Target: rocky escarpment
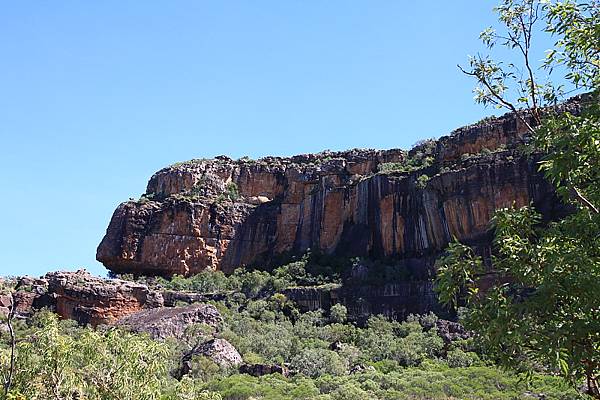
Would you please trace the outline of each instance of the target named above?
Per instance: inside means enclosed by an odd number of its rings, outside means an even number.
[[[310,249],[329,254],[397,259],[424,277],[431,268],[436,255],[454,238],[484,248],[489,241],[489,221],[495,209],[532,203],[549,217],[560,212],[560,205],[551,187],[537,170],[535,157],[524,156],[518,150],[527,130],[513,114],[506,114],[457,131],[436,141],[426,141],[408,152],[400,150],[355,150],[344,152],[330,152],[286,158],[268,157],[256,161],[247,159],[233,160],[223,156],[208,160],[195,160],[170,166],[152,175],[142,199],[119,204],[97,251],[97,259],[113,272],[170,276],[175,274],[190,275],[206,269],[229,272],[239,266],[270,263],[282,255],[301,254]]]
[[[93,276],[84,270],[74,272],[51,272],[40,278],[23,277],[19,279],[14,292],[15,311],[18,315],[26,317],[43,308],[49,308],[63,318],[74,320],[82,324],[89,324],[94,326],[102,324],[111,324],[125,316],[139,311],[163,306],[164,301],[161,293],[142,284],[117,279],[109,280]]]
[[[305,309],[327,308],[338,301],[347,306],[350,318],[359,321],[374,313],[400,319],[410,314],[441,310],[432,287],[435,260],[453,238],[472,246],[485,256],[491,253],[490,220],[496,209],[532,204],[549,220],[566,213],[552,187],[538,170],[539,155],[526,155],[519,149],[527,139],[525,125],[511,113],[459,129],[437,140],[423,141],[410,150],[355,150],[294,156],[289,158],[271,157],[255,160],[244,158],[236,160],[223,156],[208,160],[194,160],[170,166],[155,173],[148,183],[146,192],[139,200],[122,203],[115,211],[97,252],[97,259],[113,272],[139,275],[188,276],[204,270],[222,270],[227,273],[244,266],[268,266],[309,251],[348,258],[361,257],[388,262],[404,278],[391,281],[371,282],[369,268],[358,265],[347,271],[343,285],[337,288],[299,288],[285,293]],[[577,100],[556,107],[558,111],[578,112]]]

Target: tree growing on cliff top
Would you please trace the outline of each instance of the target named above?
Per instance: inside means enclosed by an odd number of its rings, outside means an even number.
[[[488,28],[480,36],[491,50],[498,43],[516,51],[523,61],[520,65],[497,62],[490,57],[478,55],[470,58],[468,69],[460,70],[476,79],[475,100],[481,103],[511,110],[531,134],[530,150],[545,153],[540,168],[566,202],[573,206],[574,212],[564,219],[541,227],[539,214],[530,207],[513,210],[505,209],[497,212],[492,222],[495,229],[495,255],[493,263],[500,276],[488,291],[480,293],[477,288],[482,262],[467,246],[457,243],[450,246],[447,256],[438,262],[437,286],[442,302],[455,307],[461,294],[471,309],[465,324],[478,332],[487,350],[505,366],[528,372],[541,365],[552,368],[574,384],[585,378],[590,395],[600,399],[598,384],[600,373],[600,217],[600,108],[598,102],[600,79],[600,3],[595,0],[586,3],[573,1],[504,0],[496,10],[505,29],[501,34]],[[589,92],[581,98],[582,111],[577,115],[553,113],[543,106],[555,104],[566,90],[563,86],[541,81],[535,77],[540,71],[548,74],[557,69],[566,70],[565,80],[572,85],[571,89]],[[539,68],[533,65],[531,51],[536,25],[544,22],[546,31],[557,41]]]

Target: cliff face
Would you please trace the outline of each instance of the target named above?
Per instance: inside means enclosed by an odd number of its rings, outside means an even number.
[[[174,274],[190,275],[206,269],[229,272],[239,266],[268,263],[282,254],[302,254],[308,249],[346,256],[394,257],[417,271],[429,271],[436,256],[454,236],[462,241],[484,247],[489,243],[489,221],[495,209],[504,207],[525,205],[531,202],[548,216],[558,212],[559,204],[551,187],[537,171],[535,160],[521,155],[516,148],[523,140],[525,129],[512,114],[453,131],[449,136],[417,146],[408,153],[402,150],[329,152],[285,158],[268,157],[257,161],[242,159],[235,161],[223,156],[210,160],[194,160],[162,169],[151,177],[145,194],[140,200],[121,203],[114,213],[106,234],[97,250],[97,259],[113,272],[170,276]]]

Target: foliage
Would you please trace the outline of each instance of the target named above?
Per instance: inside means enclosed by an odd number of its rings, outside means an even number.
[[[542,123],[543,113],[542,107],[556,104],[565,92],[564,85],[554,86],[549,78],[555,69],[567,71],[565,77],[577,89],[595,90],[599,84],[600,50],[600,33],[597,27],[600,16],[600,6],[596,0],[587,3],[570,0],[553,2],[540,0],[504,0],[495,8],[504,31],[500,32],[488,27],[479,36],[491,51],[497,44],[516,51],[521,58],[521,63],[505,63],[497,61],[488,55],[479,54],[469,58],[469,69],[460,68],[464,73],[475,78],[478,84],[474,90],[476,101],[484,105],[492,105],[498,108],[504,108],[514,112],[531,134]],[[553,48],[548,51],[545,61],[538,66],[533,65],[532,44],[537,27],[543,20],[545,24],[545,31],[553,35],[556,40]],[[545,71],[543,78],[535,75]]]
[[[454,308],[458,307],[460,297],[466,293],[473,295],[477,293],[477,288],[475,280],[475,275],[482,272],[482,267],[483,263],[480,257],[477,257],[471,248],[455,240],[449,244],[445,254],[436,261],[436,268],[437,272],[436,285],[440,302]]]
[[[279,375],[256,377],[245,375],[234,375],[212,381],[206,386],[209,390],[218,392],[227,400],[236,400],[256,398],[278,400],[316,399],[327,400],[335,399],[412,400],[449,400],[454,399],[477,400],[498,400],[531,399],[533,394],[543,393],[544,398],[558,400],[572,400],[580,397],[575,391],[561,385],[556,377],[536,376],[529,385],[514,375],[508,374],[493,367],[480,366],[451,368],[441,363],[429,363],[418,368],[398,369],[385,373],[377,371],[369,371],[356,374],[336,376],[326,375],[311,380],[302,375],[286,378]]]
[[[206,294],[225,293],[238,292],[249,298],[253,298],[262,295],[272,294],[283,289],[291,284],[286,278],[271,274],[265,271],[247,271],[243,269],[237,269],[234,273],[228,276],[221,271],[203,271],[193,276],[187,278],[179,275],[175,275],[169,280],[162,278],[156,279],[155,283],[164,288],[175,290],[191,291]]]
[[[379,172],[384,173],[405,172],[408,172],[409,170],[404,162],[385,162],[387,163],[383,163],[379,164],[378,169]]]
[[[584,108],[580,115],[576,116],[569,113],[554,116],[545,120],[534,136],[532,142],[532,148],[546,154],[540,166],[545,175],[554,185],[559,193],[566,201],[589,210],[595,214],[599,214],[600,204],[600,172],[598,168],[600,164],[600,110],[599,93],[595,92],[583,98]]]
[[[568,70],[566,77],[577,87],[588,89],[596,89],[600,83],[599,69],[600,65],[600,31],[597,24],[600,19],[600,7],[597,0],[586,2],[579,2],[570,0],[555,3],[548,9],[547,25],[546,30],[557,38],[554,48],[548,52],[545,65],[551,69],[558,65],[563,66]]]
[[[465,367],[469,367],[479,362],[479,356],[473,352],[466,352],[460,349],[455,349],[447,352],[446,359],[449,366],[453,368]]]
[[[238,199],[240,197],[239,190],[235,182],[228,182],[226,186],[226,195],[230,200],[234,201]]]
[[[347,309],[344,305],[340,304],[334,304],[330,309],[330,318],[331,322],[336,323],[342,323],[346,322],[347,317],[348,313]]]
[[[482,261],[467,247],[456,243],[450,248],[448,256],[440,262],[438,285],[441,301],[456,308],[459,295],[464,295],[472,308],[466,323],[480,334],[486,346],[486,352],[495,357],[505,366],[530,371],[536,366],[546,366],[560,373],[574,385],[585,377],[589,393],[600,399],[598,384],[600,372],[600,327],[597,316],[600,296],[595,284],[600,276],[599,232],[600,228],[600,174],[597,167],[600,160],[600,109],[598,103],[600,67],[600,3],[571,1],[504,0],[496,10],[505,29],[502,34],[488,28],[479,36],[491,50],[498,42],[522,55],[522,66],[501,63],[480,55],[470,59],[470,68],[462,71],[477,79],[476,100],[485,105],[490,104],[513,111],[532,136],[530,150],[546,154],[539,167],[566,202],[573,206],[571,215],[546,227],[540,227],[541,217],[530,207],[498,211],[493,221],[496,233],[494,266],[502,275],[486,293],[476,293],[475,283]],[[565,77],[575,88],[592,91],[579,99],[583,111],[578,115],[542,110],[542,106],[555,104],[563,93],[562,85],[556,87],[549,81],[542,84],[533,71],[540,71],[531,64],[531,45],[536,23],[545,21],[545,28],[556,40],[554,48],[549,51],[543,66],[549,75],[555,69],[565,71]],[[508,95],[513,90],[519,93],[515,100]]]
[[[420,189],[425,189],[426,186],[430,179],[430,178],[428,175],[424,174],[420,175],[419,175],[416,182],[416,186]]]
[[[294,369],[307,376],[314,378],[324,375],[341,375],[347,372],[348,366],[340,356],[335,352],[327,349],[319,348],[307,348],[302,350],[291,359],[291,365]]]
[[[153,341],[148,338],[115,329],[100,330],[84,329],[74,329],[60,323],[52,313],[42,313],[37,320],[32,335],[18,343],[18,355],[14,379],[9,398],[48,399],[78,398],[93,399],[172,399],[186,398],[180,396],[180,385],[170,378],[167,370],[168,364],[164,359],[168,354],[168,347],[161,343]],[[193,394],[201,399],[219,399],[218,395],[203,391]],[[4,362],[7,355],[3,350],[1,357]]]
[[[214,303],[225,318],[222,328],[216,331],[203,325],[193,325],[187,331],[183,342],[155,342],[144,336],[136,335],[111,328],[81,328],[70,322],[58,322],[54,316],[42,312],[26,325],[19,324],[19,338],[37,338],[35,343],[25,340],[19,343],[17,383],[11,393],[35,398],[56,398],[52,388],[56,386],[62,399],[75,393],[82,398],[183,399],[216,399],[217,393],[226,399],[341,399],[366,398],[379,399],[522,398],[527,389],[515,376],[503,373],[492,367],[486,367],[470,345],[457,343],[446,350],[436,328],[437,317],[433,314],[411,315],[403,322],[390,320],[382,316],[372,316],[363,328],[332,315],[348,312],[342,306],[334,307],[327,316],[322,310],[293,315],[289,313],[290,301],[281,293],[244,298],[242,302],[235,300],[239,293],[229,292],[225,301]],[[287,379],[277,374],[257,378],[220,367],[204,356],[192,357],[191,372],[178,382],[168,374],[179,366],[182,351],[215,335],[227,339],[238,349],[247,363],[286,364],[297,374]],[[554,379],[535,374],[534,387],[550,399],[573,398],[573,392],[559,387]],[[187,285],[185,279],[172,282],[177,285]],[[206,288],[205,280],[200,280],[197,287]],[[363,372],[348,374],[356,366]],[[1,353],[5,361],[7,348],[2,348]],[[266,277],[268,273],[258,271],[258,277]],[[237,281],[238,290],[244,285]]]
[[[157,278],[157,283],[166,288],[174,290],[179,290],[192,291],[202,293],[217,293],[226,291],[231,289],[231,285],[227,276],[221,271],[201,271],[201,272],[188,278],[186,278],[180,275],[175,275],[169,280],[162,278]]]
[[[378,172],[386,174],[389,173],[408,173],[430,167],[434,162],[435,151],[437,146],[437,141],[434,139],[424,139],[426,140],[421,140],[414,144],[412,149],[407,154],[407,158],[399,162],[388,162],[379,164],[378,168]]]
[[[486,354],[497,359],[504,365],[521,370],[531,370],[534,365],[546,365],[559,372],[571,382],[575,384],[585,377],[592,388],[600,367],[600,322],[596,319],[600,295],[595,284],[600,278],[600,239],[597,234],[600,230],[599,219],[577,213],[546,228],[538,228],[540,216],[528,206],[519,210],[500,210],[495,217],[497,256],[494,261],[495,268],[505,277],[485,293],[466,292],[466,300],[472,306],[466,321],[468,328],[476,330],[484,341]],[[445,261],[463,274],[452,275],[450,270],[442,270],[439,278],[441,297],[445,303],[456,305],[456,291],[472,283],[476,276],[473,258],[466,259],[464,251],[453,251]]]

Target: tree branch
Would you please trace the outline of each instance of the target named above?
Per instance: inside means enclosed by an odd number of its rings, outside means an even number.
[[[575,198],[577,202],[578,202],[586,208],[593,212],[593,213],[598,214],[600,213],[600,210],[590,201],[574,186],[571,186],[571,192],[572,194]]]
[[[513,112],[516,116],[526,127],[531,134],[535,132],[534,128],[529,124],[513,104],[507,101],[493,89],[485,77],[477,73],[464,70],[460,65],[457,65],[460,71],[467,75],[476,77],[478,81],[484,85],[492,96],[496,99],[498,103]]]

